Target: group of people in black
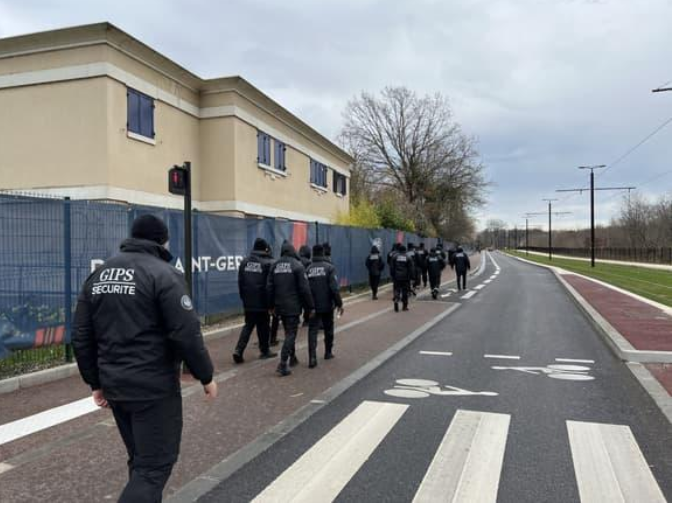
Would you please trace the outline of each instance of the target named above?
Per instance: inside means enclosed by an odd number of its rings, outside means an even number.
[[[271,246],[263,239],[257,238],[250,255],[243,260],[239,268],[238,283],[245,314],[245,323],[233,354],[234,363],[244,362],[243,355],[253,330],[257,331],[261,359],[275,358],[279,354],[272,351],[271,346],[277,344],[276,336],[279,323],[283,326],[285,337],[282,347],[277,372],[284,377],[291,374],[290,368],[298,364],[295,348],[295,342],[302,317],[309,330],[309,369],[317,366],[317,340],[319,329],[324,329],[324,360],[333,359],[334,329],[334,310],[344,313],[335,266],[331,262],[331,249],[328,243],[315,245],[312,250],[307,246],[302,246],[298,255],[293,245],[286,241],[282,245],[279,260],[273,260]]]

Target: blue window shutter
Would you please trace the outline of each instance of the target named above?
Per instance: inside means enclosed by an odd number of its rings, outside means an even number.
[[[150,138],[154,138],[154,124],[153,120],[154,116],[154,110],[153,99],[145,95],[139,94],[140,112],[140,135]]]
[[[315,162],[312,160],[310,160],[310,181],[311,183],[315,183]]]
[[[271,161],[271,154],[270,139],[269,135],[265,135],[266,139],[265,154],[265,163],[266,165],[270,165]]]
[[[127,89],[127,128],[129,132],[140,134],[140,98],[139,93],[131,89]]]

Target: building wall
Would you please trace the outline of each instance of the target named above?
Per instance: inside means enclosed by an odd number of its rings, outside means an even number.
[[[77,183],[81,185],[104,185],[108,180],[106,105],[107,78],[95,78],[87,80],[4,89],[0,89],[0,188],[45,188],[62,186],[66,183]]]
[[[235,154],[236,150],[235,141],[235,128],[236,120],[231,117],[200,120],[200,168],[196,170],[201,174],[201,183],[200,196],[202,201],[218,202],[235,200]],[[214,204],[211,210],[219,211],[231,210],[222,204]]]

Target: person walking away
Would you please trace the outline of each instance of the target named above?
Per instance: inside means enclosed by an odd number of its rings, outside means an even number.
[[[420,286],[421,282],[420,280],[423,279],[423,287],[426,288],[428,284],[428,272],[427,261],[429,253],[425,248],[425,244],[422,242],[417,250],[417,258],[419,269],[420,274],[418,277],[418,286]]]
[[[416,251],[413,243],[409,242],[407,245],[407,255],[412,262],[412,272],[410,280],[410,288],[409,292],[416,297],[416,289],[417,274],[418,268],[416,262]]]
[[[411,282],[414,277],[414,263],[411,257],[406,252],[404,245],[400,244],[398,252],[392,259],[392,265],[391,270],[393,275],[394,295],[394,308],[395,312],[399,312],[399,304],[402,300],[403,311],[408,311],[408,293],[410,290]]]
[[[334,330],[334,308],[338,309],[340,316],[343,312],[343,304],[341,296],[335,267],[324,258],[324,249],[322,245],[315,245],[312,252],[313,257],[311,265],[307,269],[307,275],[315,308],[315,312],[309,323],[309,333],[308,337],[309,349],[309,368],[317,367],[317,357],[316,353],[318,332],[320,324],[323,324],[325,349],[324,359],[328,360],[333,358]]]
[[[142,215],[132,223],[131,237],[122,242],[119,253],[108,260],[88,277],[79,296],[75,313],[72,341],[79,371],[83,379],[91,388],[94,401],[99,407],[110,408],[128,454],[128,481],[119,498],[118,502],[161,502],[163,491],[179,454],[183,421],[180,376],[180,366],[183,361],[193,376],[200,381],[208,400],[217,397],[217,386],[213,379],[213,365],[204,344],[199,320],[187,291],[183,274],[168,263],[173,258],[166,248],[169,237],[168,230],[163,221],[153,215]]]
[[[446,266],[445,262],[441,255],[437,252],[436,248],[431,248],[431,250],[427,260],[427,268],[428,274],[432,297],[435,301],[437,299],[441,282],[441,276],[442,272]]]
[[[299,257],[301,262],[305,268],[306,270],[311,263],[311,249],[308,245],[304,245],[300,247],[299,252]]]
[[[460,245],[454,254],[453,261],[457,277],[457,281],[458,291],[462,290],[462,286],[461,282],[463,282],[463,290],[467,289],[466,288],[466,283],[467,273],[470,268],[470,261],[468,256],[464,253],[463,249]]]
[[[301,315],[303,310],[306,319],[310,319],[314,312],[314,304],[306,273],[293,246],[285,240],[281,250],[281,257],[271,267],[267,283],[268,302],[274,307],[272,312],[279,315],[285,334],[285,338],[281,352],[281,359],[276,371],[283,377],[292,374],[288,367],[297,365],[297,359],[295,353],[295,343]]]
[[[366,258],[365,264],[368,270],[370,287],[372,292],[372,299],[376,300],[378,299],[377,295],[381,277],[381,273],[385,267],[385,263],[377,246],[372,245],[370,255]]]
[[[244,363],[243,355],[253,330],[257,328],[258,343],[260,351],[260,359],[267,359],[276,357],[277,353],[271,351],[269,347],[270,335],[270,320],[269,311],[270,307],[267,301],[266,287],[269,271],[274,262],[269,253],[269,244],[263,239],[259,238],[254,241],[253,249],[248,257],[240,263],[238,277],[239,294],[243,304],[245,316],[245,323],[240,333],[239,339],[232,356],[235,363]]]
[[[391,250],[387,255],[387,260],[386,262],[389,268],[389,276],[392,282],[393,278],[393,260],[395,256],[397,256],[400,244],[401,243],[394,243]]]

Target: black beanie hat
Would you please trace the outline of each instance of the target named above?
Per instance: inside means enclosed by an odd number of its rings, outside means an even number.
[[[324,246],[320,244],[313,246],[312,253],[313,257],[323,257],[324,255]]]
[[[331,254],[331,245],[327,242],[326,242],[322,244],[325,256],[330,256]]]
[[[165,244],[169,239],[169,233],[166,224],[159,218],[150,214],[146,214],[135,219],[132,225],[131,232],[131,237],[137,239],[143,239],[153,241],[161,245]]]
[[[259,251],[267,251],[269,247],[267,241],[261,238],[256,238],[253,247],[254,250]]]

